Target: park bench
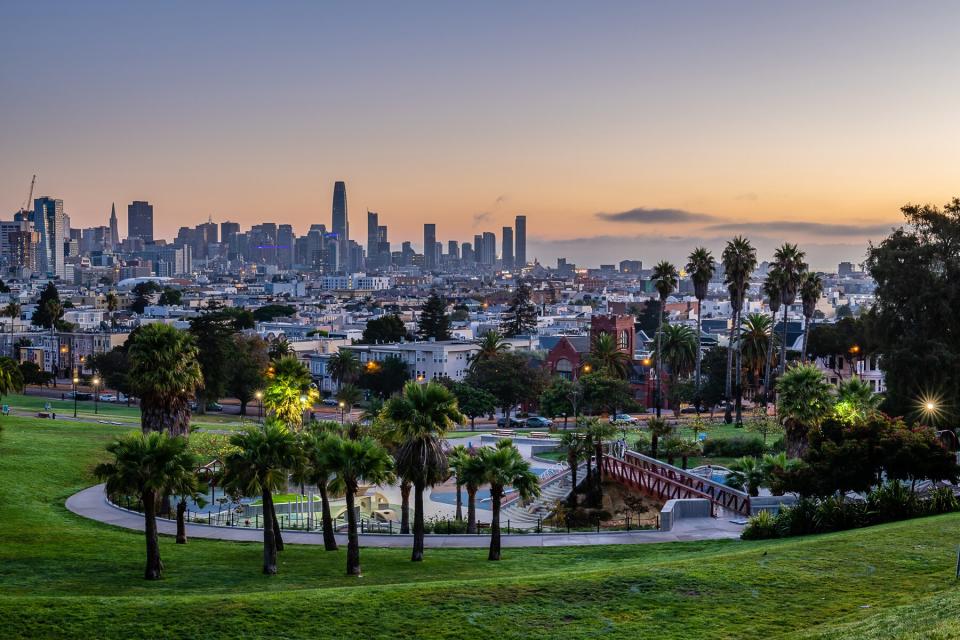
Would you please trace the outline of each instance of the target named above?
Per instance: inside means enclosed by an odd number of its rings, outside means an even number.
[[[40,418],[49,418],[51,417],[51,413],[46,411],[40,411],[42,412],[38,412],[37,417]]]
[[[551,435],[547,432],[530,432],[529,435],[530,438],[543,439],[549,439]]]
[[[515,437],[515,431],[507,429],[498,429],[493,432],[494,436],[503,437]]]

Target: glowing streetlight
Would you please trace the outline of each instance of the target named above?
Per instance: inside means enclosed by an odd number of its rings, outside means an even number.
[[[344,421],[345,408],[346,404],[342,399],[339,403],[339,405],[341,413],[341,425],[343,425],[345,420]]]
[[[98,408],[99,394],[98,390],[100,383],[100,378],[95,376],[92,380],[92,384],[94,389],[94,392],[95,416],[98,412]]]
[[[77,418],[77,401],[78,403],[77,394],[77,386],[79,382],[79,378],[75,376],[72,381],[73,383],[74,407],[74,418]]]
[[[258,402],[258,420],[262,421],[263,411],[263,405],[262,398],[263,400],[263,395],[262,391],[255,391],[255,397]]]

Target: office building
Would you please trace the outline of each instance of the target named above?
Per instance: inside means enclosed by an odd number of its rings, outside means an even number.
[[[455,240],[448,240],[448,255],[451,260],[455,261],[460,259],[460,254],[459,243]]]
[[[334,188],[332,207],[332,230],[339,242],[337,269],[343,271],[348,271],[350,255],[348,211],[345,184],[344,181],[336,181]]]
[[[482,248],[480,256],[480,263],[486,266],[494,266],[496,259],[496,237],[494,233],[490,232],[484,232],[482,235]]]
[[[111,236],[111,246],[109,247],[110,251],[115,251],[119,245],[121,241],[118,228],[118,221],[115,208],[115,203],[112,203],[111,209],[111,213],[109,221],[109,225]]]
[[[515,219],[515,240],[514,263],[519,268],[523,268],[527,263],[526,240],[526,215],[518,215]]]
[[[424,240],[423,244],[424,266],[427,270],[437,269],[436,250],[436,224],[424,224]]]
[[[367,211],[367,259],[370,266],[374,267],[378,266],[379,248],[379,232],[380,228],[378,214],[375,212]]]
[[[66,222],[63,207],[63,200],[44,197],[34,199],[34,228],[40,233],[37,251],[37,271],[50,277],[66,278],[64,248],[66,238]]]
[[[514,266],[514,237],[513,228],[506,226],[502,228],[502,240],[501,260],[502,268],[506,270],[512,269]]]
[[[153,242],[154,237],[153,206],[145,201],[134,201],[128,207],[128,237],[136,237],[141,239],[146,243]]]

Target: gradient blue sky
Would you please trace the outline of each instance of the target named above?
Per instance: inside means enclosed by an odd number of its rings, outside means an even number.
[[[957,192],[960,162],[959,3],[820,2],[550,3],[252,3],[3,2],[0,9],[0,210],[17,210],[36,171],[39,193],[63,198],[75,226],[105,223],[111,202],[117,202],[125,228],[125,203],[138,198],[155,203],[158,234],[169,237],[183,224],[232,219],[246,226],[265,220],[293,223],[300,233],[315,221],[329,224],[332,183],[347,180],[353,238],[364,241],[366,207],[380,212],[394,242],[422,239],[422,222],[437,222],[438,238],[466,240],[527,214],[532,256],[551,262],[560,254],[589,265],[627,258],[680,260],[696,242],[718,250],[726,237],[743,230],[760,246],[762,257],[784,238],[804,244],[817,267],[862,257],[866,243],[899,220],[898,207],[909,201],[942,203]]]

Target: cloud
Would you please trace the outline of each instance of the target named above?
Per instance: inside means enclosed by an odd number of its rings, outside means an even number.
[[[508,200],[508,196],[504,194],[498,196],[495,200],[495,205],[499,205],[504,203]]]
[[[488,222],[491,217],[491,212],[487,211],[473,213],[473,226],[476,226],[482,223]]]
[[[747,223],[729,222],[714,224],[707,227],[706,231],[720,232],[766,234],[775,233],[798,233],[828,236],[869,236],[889,233],[895,223],[844,224],[822,223],[805,221],[772,220]]]
[[[697,213],[679,209],[638,207],[627,211],[613,213],[603,212],[596,213],[595,217],[612,222],[620,222],[646,224],[668,224],[694,222],[717,221],[716,217],[707,214]]]

